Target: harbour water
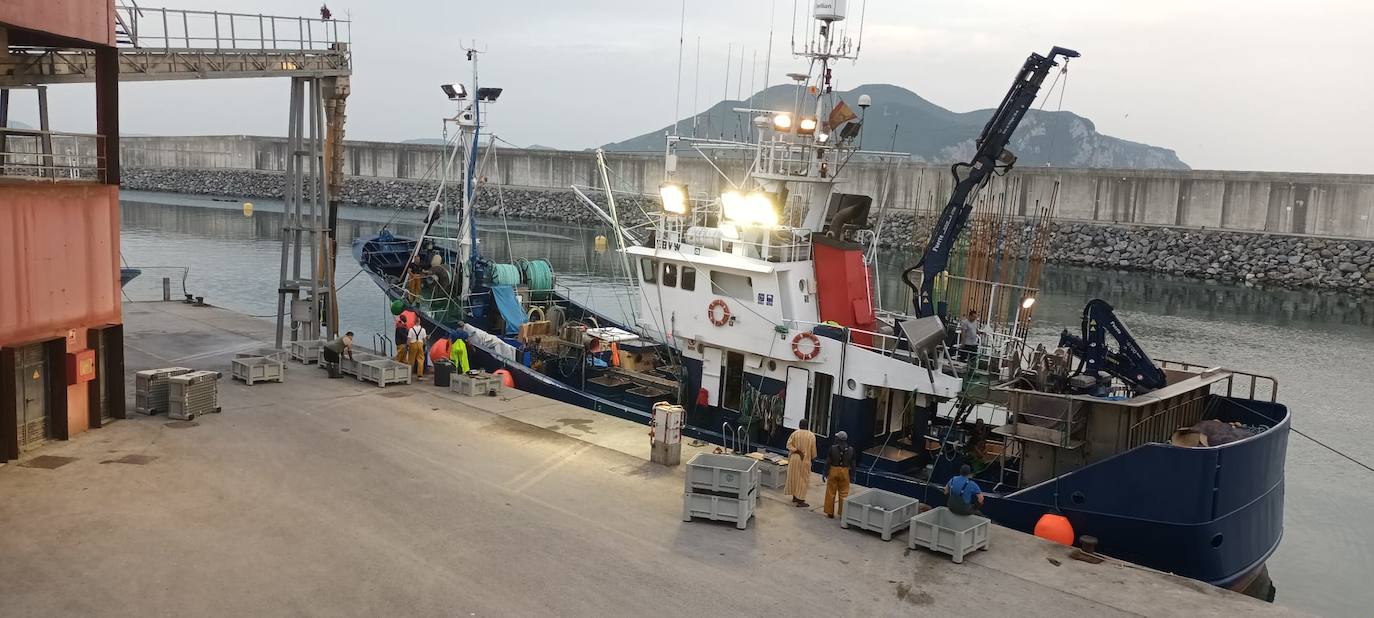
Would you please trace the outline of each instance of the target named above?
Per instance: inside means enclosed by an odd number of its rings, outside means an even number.
[[[1374,307],[1374,297],[1362,301],[1342,295],[1304,291],[1264,290],[1145,274],[1049,267],[1042,282],[1031,339],[1051,343],[1065,326],[1076,331],[1083,303],[1094,296],[1110,301],[1151,356],[1231,367],[1278,378],[1280,398],[1292,408],[1295,428],[1365,463],[1374,462]],[[182,293],[182,267],[186,268],[185,291],[210,303],[256,316],[275,316],[282,218],[280,203],[255,202],[252,216],[245,216],[239,199],[123,191],[121,243],[126,264],[144,269],[143,275],[125,288],[131,300],[161,298],[161,278],[171,277],[174,296]],[[1322,615],[1364,616],[1374,601],[1374,519],[1374,474],[1294,433],[1288,449],[1284,540],[1268,567],[1278,590],[1277,602]],[[551,223],[487,220],[478,228],[482,252],[507,262],[523,257],[549,259],[562,284],[609,315],[625,315],[636,301],[625,286],[618,256],[594,252],[594,238],[606,230]],[[400,234],[415,234],[418,213],[347,207],[340,214],[338,281],[342,324],[364,345],[391,328],[383,295],[344,250],[356,236],[374,233],[384,223]],[[880,259],[883,305],[898,309],[906,294],[898,275],[911,258],[890,253]]]

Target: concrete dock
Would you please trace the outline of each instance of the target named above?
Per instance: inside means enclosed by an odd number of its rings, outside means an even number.
[[[885,543],[875,534],[845,529],[819,512],[822,488],[815,476],[810,509],[797,509],[771,489],[746,531],[725,523],[681,522],[682,470],[649,463],[647,427],[524,393],[507,391],[500,397],[462,397],[426,382],[380,388],[348,378],[330,381],[318,367],[289,363],[286,383],[248,386],[228,379],[229,358],[270,339],[272,324],[221,309],[169,303],[125,304],[127,371],[175,365],[224,371],[219,397],[224,412],[188,422],[135,415],[67,442],[52,442],[0,471],[0,615],[66,615],[507,615],[880,615],[947,613],[985,615],[1292,615],[1291,611],[1189,580],[1109,561],[1094,566],[1068,558],[1068,548],[995,526],[989,548],[956,565],[943,555],[905,548],[905,534]]]

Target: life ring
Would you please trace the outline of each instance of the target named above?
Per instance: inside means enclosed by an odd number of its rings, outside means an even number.
[[[723,326],[729,321],[731,314],[730,310],[726,302],[721,299],[714,299],[708,307],[707,317],[714,326]],[[717,309],[721,310],[717,318]]]
[[[794,354],[799,360],[808,361],[814,359],[819,353],[821,349],[821,343],[818,337],[814,334],[810,332],[800,332],[792,339],[792,350]],[[802,341],[810,341],[810,350],[804,352],[802,348]]]

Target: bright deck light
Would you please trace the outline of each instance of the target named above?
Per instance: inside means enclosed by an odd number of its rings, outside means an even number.
[[[789,130],[792,125],[792,119],[790,115],[785,113],[775,114],[773,118],[773,124],[777,130]]]
[[[1026,297],[1021,304],[1022,308],[1027,310],[1031,308],[1035,304],[1036,300],[1034,297]]]
[[[684,185],[676,183],[663,183],[660,187],[660,194],[664,210],[666,212],[679,215],[686,214],[688,207],[688,201],[686,188]]]
[[[817,127],[817,120],[812,117],[804,117],[800,120],[799,127],[799,132],[803,134],[813,133]]]
[[[752,192],[745,194],[734,190],[722,193],[721,200],[723,214],[726,219],[736,223],[746,223],[755,224],[772,227],[778,225],[779,217],[772,198],[764,192]]]

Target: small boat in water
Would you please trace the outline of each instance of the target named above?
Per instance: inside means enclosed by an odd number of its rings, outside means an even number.
[[[839,430],[860,453],[853,481],[942,505],[941,487],[967,463],[986,492],[984,513],[1002,525],[1032,533],[1046,515],[1063,517],[1076,535],[1091,535],[1101,553],[1272,600],[1265,564],[1282,537],[1284,464],[1290,419],[1273,379],[1233,369],[1149,359],[1106,301],[1088,302],[1077,336],[1066,332],[1055,347],[1027,344],[1048,225],[1031,215],[1007,216],[1007,200],[987,199],[987,185],[1016,161],[1006,146],[1050,70],[1078,53],[1059,48],[1029,57],[978,139],[975,158],[953,167],[951,198],[937,221],[921,262],[907,271],[913,311],[905,314],[877,306],[870,269],[882,229],[882,202],[871,196],[845,193],[845,171],[850,159],[884,160],[904,155],[861,150],[862,119],[832,92],[832,67],[857,49],[830,29],[841,16],[819,13],[804,55],[813,71],[797,76],[797,96],[787,109],[739,109],[756,128],[751,142],[668,136],[664,182],[646,234],[621,230],[612,194],[604,212],[636,281],[639,310],[633,324],[615,321],[560,290],[547,260],[501,263],[480,253],[474,234],[484,110],[501,90],[478,87],[474,61],[473,88],[446,87],[458,107],[448,160],[461,163],[456,182],[444,182],[416,239],[381,233],[354,242],[354,257],[390,298],[413,306],[432,334],[463,334],[474,367],[509,370],[517,388],[645,424],[656,402],[680,403],[686,410],[684,435],[742,450],[784,451],[787,438],[804,418],[818,437],[821,453]],[[708,158],[715,149],[753,156],[745,178],[682,178],[677,169],[680,148]],[[1012,228],[1042,235],[1016,250],[1002,240]],[[447,210],[458,211],[457,227],[446,235],[435,231]]]

